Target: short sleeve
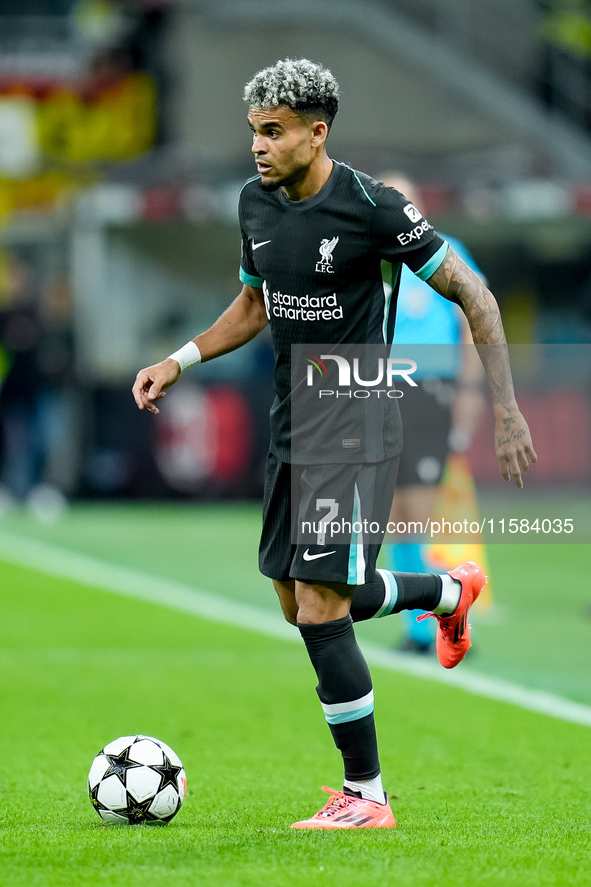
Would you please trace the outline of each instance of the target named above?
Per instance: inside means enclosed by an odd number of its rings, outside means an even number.
[[[259,275],[254,263],[252,255],[251,244],[243,229],[242,231],[241,256],[241,261],[239,275],[241,282],[252,287],[261,288],[264,280]]]
[[[403,262],[421,279],[426,280],[436,271],[445,257],[448,245],[433,228],[416,207],[396,189],[383,186],[375,196],[375,208],[372,215],[371,235],[373,248],[382,259],[391,262]]]

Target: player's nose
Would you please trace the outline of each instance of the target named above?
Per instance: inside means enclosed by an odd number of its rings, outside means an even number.
[[[252,146],[252,151],[255,155],[264,154],[266,153],[266,144],[264,140],[261,136],[254,136]]]

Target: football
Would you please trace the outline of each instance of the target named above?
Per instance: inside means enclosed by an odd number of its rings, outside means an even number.
[[[168,745],[154,738],[142,735],[121,737],[109,743],[101,750],[92,763],[88,778],[88,789],[91,802],[100,817],[106,822],[122,824],[166,824],[175,816],[183,802],[186,792],[186,775],[180,759]]]

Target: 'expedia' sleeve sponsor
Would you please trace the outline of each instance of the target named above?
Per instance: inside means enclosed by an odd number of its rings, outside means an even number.
[[[390,262],[403,262],[421,279],[426,280],[438,269],[446,254],[448,245],[437,233],[414,205],[397,190],[383,186],[375,195],[375,208],[372,214],[371,233],[373,246],[380,257]]]

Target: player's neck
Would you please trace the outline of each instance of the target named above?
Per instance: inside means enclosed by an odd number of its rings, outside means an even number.
[[[315,159],[307,169],[305,175],[298,181],[283,186],[283,190],[287,197],[293,201],[304,200],[313,196],[324,187],[330,176],[333,168],[333,162],[324,151],[319,157]]]

